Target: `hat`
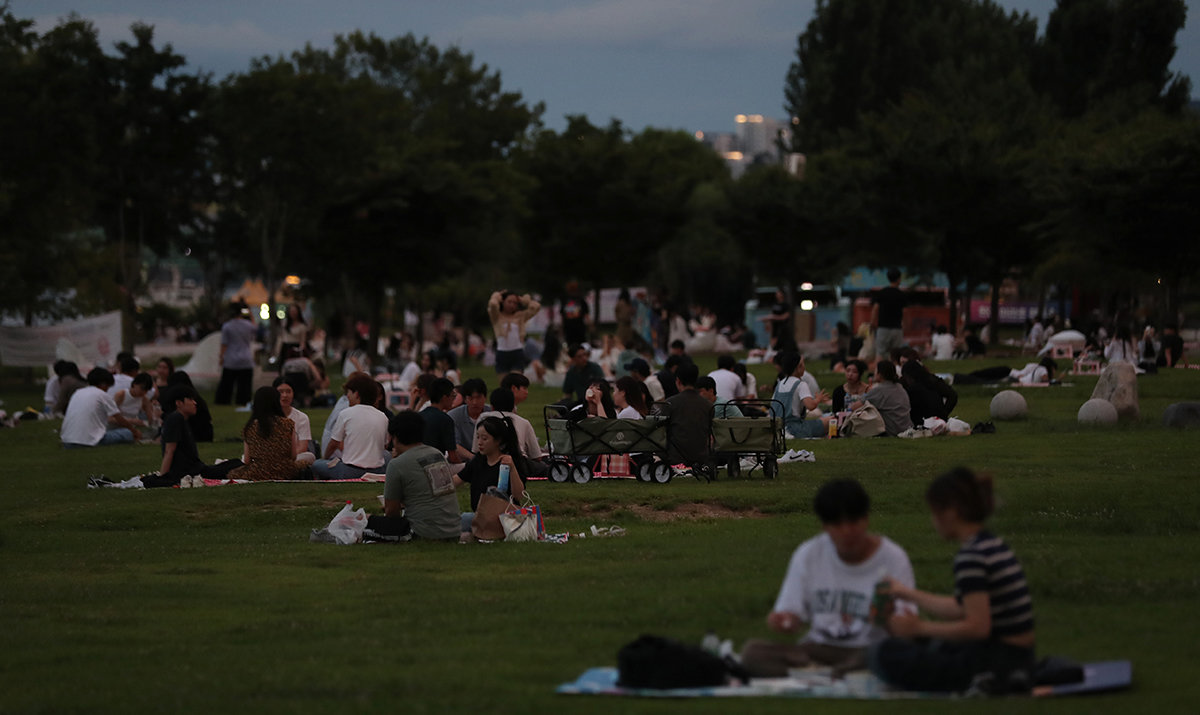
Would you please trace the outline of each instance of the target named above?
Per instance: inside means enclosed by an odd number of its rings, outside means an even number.
[[[652,373],[650,367],[646,360],[640,357],[633,359],[624,365],[624,369],[630,372],[637,372],[644,376],[648,376]]]

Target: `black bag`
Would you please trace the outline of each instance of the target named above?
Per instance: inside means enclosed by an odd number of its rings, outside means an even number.
[[[644,635],[623,646],[618,653],[618,686],[630,688],[668,689],[727,685],[730,675],[744,683],[748,681],[748,675],[741,666],[730,658],[723,659],[697,647],[659,636]]]

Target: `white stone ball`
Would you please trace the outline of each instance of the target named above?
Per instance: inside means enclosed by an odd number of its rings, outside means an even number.
[[[1013,420],[1027,417],[1028,408],[1024,396],[1015,390],[1004,390],[995,395],[990,404],[990,414],[993,419],[1000,420]]]
[[[1078,422],[1084,424],[1115,425],[1118,421],[1118,413],[1116,407],[1109,401],[1098,398],[1093,398],[1085,402],[1080,408],[1077,415]]]

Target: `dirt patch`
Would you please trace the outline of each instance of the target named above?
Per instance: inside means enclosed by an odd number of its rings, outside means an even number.
[[[741,509],[732,509],[727,506],[702,503],[685,503],[676,505],[669,509],[661,509],[643,505],[630,505],[626,508],[637,516],[640,520],[651,522],[669,522],[683,520],[721,519],[766,518],[757,508]]]

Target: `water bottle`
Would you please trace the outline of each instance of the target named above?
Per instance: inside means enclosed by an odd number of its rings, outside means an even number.
[[[506,464],[500,464],[498,472],[499,476],[498,481],[498,489],[506,494],[509,493],[510,467]]]

